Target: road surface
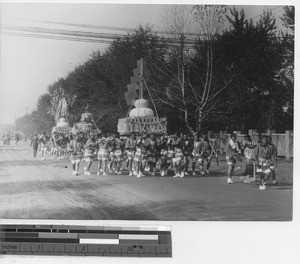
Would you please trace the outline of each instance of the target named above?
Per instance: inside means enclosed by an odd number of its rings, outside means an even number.
[[[210,174],[205,176],[187,176],[183,178],[152,176],[148,176],[141,178],[129,177],[127,171],[123,171],[123,175],[96,176],[96,162],[93,163],[91,170],[92,176],[84,176],[82,172],[83,165],[81,165],[80,176],[73,176],[69,160],[55,160],[48,158],[43,162],[39,153],[36,159],[29,155],[28,148],[28,143],[20,142],[18,146],[0,146],[0,219],[59,219],[82,220],[198,220],[220,221],[243,220],[281,221],[292,220],[292,174],[293,164],[280,160],[277,173],[279,181],[277,186],[268,185],[266,191],[259,191],[257,184],[245,184],[239,180],[238,172],[233,178],[234,184],[226,184],[226,164],[223,159],[218,166],[213,162]]]

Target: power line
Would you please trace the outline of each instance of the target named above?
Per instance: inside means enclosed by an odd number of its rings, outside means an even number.
[[[261,14],[259,14],[251,18],[248,19],[250,20],[261,16]],[[282,6],[278,6],[274,8],[269,11],[272,11],[278,8],[282,8]],[[276,11],[274,14],[277,13]],[[281,11],[284,9],[280,10]],[[279,12],[279,11],[278,10],[278,12]]]
[[[11,17],[7,17],[10,18],[20,20],[38,22],[52,24],[69,26],[78,27],[88,28],[95,29],[103,29],[121,31],[133,31],[136,29],[132,28],[118,27],[108,26],[92,25],[84,24],[70,23],[60,22],[41,20],[37,20],[21,18]]]
[[[106,26],[94,25],[82,24],[72,23],[58,22],[52,21],[36,20],[21,18],[8,17],[10,18],[27,21],[31,21],[45,23],[58,25],[62,25],[76,27],[80,27],[94,29],[99,29],[110,30],[121,31],[132,32],[138,29],[121,27]],[[169,33],[162,31],[156,31],[154,32],[160,35],[178,35],[177,33],[167,32]],[[185,32],[184,35],[188,35],[193,36],[197,35],[196,33],[190,32]]]
[[[31,37],[51,39],[76,41],[89,42],[103,43],[108,44],[112,43],[115,39],[120,38],[126,37],[126,34],[118,34],[93,32],[79,31],[60,29],[51,28],[35,27],[30,27],[9,25],[3,24],[5,25],[1,25],[1,34],[18,36]],[[186,36],[195,37],[190,39],[185,39],[185,45],[190,46],[195,44],[200,37],[208,36],[204,34],[195,34],[192,36],[187,33],[182,33]],[[169,41],[175,46],[181,44],[181,39],[173,37],[163,37],[164,39]],[[281,7],[276,7],[271,10],[274,10]],[[239,38],[245,38],[245,36],[239,36]],[[279,37],[268,37],[271,38],[281,38]],[[275,13],[282,11],[281,9]],[[69,24],[68,22],[63,24]]]
[[[282,9],[273,13],[273,15],[280,12],[284,11],[283,7]]]
[[[45,39],[62,40],[73,41],[86,42],[90,42],[106,44],[110,44],[113,42],[108,40],[94,39],[73,37],[55,36],[44,35],[34,34],[25,33],[9,32],[2,32],[1,34],[5,35],[18,36],[24,37],[41,38]]]
[[[66,35],[62,34],[63,35],[52,34],[50,33],[46,34],[38,32],[29,33],[23,32],[19,32],[1,31],[2,36],[3,35],[7,35],[24,37],[41,38],[59,40],[68,40],[72,41],[89,42],[99,43],[110,44],[116,39],[112,38],[108,38],[104,40],[101,38],[88,38],[84,35],[85,36],[82,36],[78,34],[74,35],[69,35],[71,34]],[[171,40],[173,45],[175,46],[180,45],[179,40]],[[186,46],[190,46],[194,45],[194,42],[190,41],[188,42],[190,43],[186,43]]]
[[[37,27],[28,27],[20,26],[2,25],[3,30],[4,29],[16,31],[24,31],[29,32],[40,33],[44,34],[44,33],[48,34],[67,35],[83,37],[102,38],[106,38],[110,39],[118,37],[124,37],[124,35],[118,34],[102,33],[98,33],[79,31],[75,31],[58,29],[54,29]]]
[[[45,34],[55,36],[62,36],[67,37],[65,36],[76,37],[85,38],[106,39],[112,41],[116,39],[117,38],[123,38],[127,35],[123,34],[100,33],[91,32],[77,31],[68,30],[56,29],[47,28],[35,27],[13,26],[11,25],[2,25],[2,29],[5,30],[1,32],[1,34],[7,32],[6,30],[14,32],[25,33],[32,33],[36,34],[30,36],[37,36],[38,33],[40,37],[45,36]],[[169,41],[176,45],[176,44],[180,44],[180,39],[174,38],[168,38]],[[187,45],[193,45],[195,42],[195,40],[187,40],[185,41]]]

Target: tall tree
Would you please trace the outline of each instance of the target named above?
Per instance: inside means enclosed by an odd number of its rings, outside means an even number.
[[[228,19],[232,28],[221,36],[221,45],[218,49],[220,60],[218,65],[225,69],[224,63],[230,66],[230,71],[237,72],[243,69],[243,74],[239,75],[232,84],[226,96],[231,102],[226,109],[231,111],[231,115],[228,115],[226,121],[231,126],[239,124],[238,129],[245,130],[249,128],[267,129],[274,128],[276,120],[275,116],[279,115],[282,110],[282,89],[277,80],[278,71],[281,67],[283,56],[283,49],[281,39],[276,34],[275,19],[271,11],[264,11],[256,25],[251,20],[247,21],[243,10],[232,9]]]
[[[222,86],[217,86],[213,84],[213,44],[218,34],[222,33],[227,6],[214,6],[210,5],[202,6],[176,6],[169,9],[167,20],[168,30],[169,50],[163,61],[156,61],[156,65],[158,69],[157,73],[169,81],[165,89],[166,97],[163,90],[156,88],[157,98],[161,101],[179,112],[179,116],[184,122],[187,128],[192,132],[203,128],[203,124],[209,117],[218,104],[219,98],[222,92],[227,88],[233,77],[232,75],[224,82]],[[197,56],[202,59],[195,60]],[[205,56],[201,57],[204,52]],[[201,62],[205,60],[204,64]]]

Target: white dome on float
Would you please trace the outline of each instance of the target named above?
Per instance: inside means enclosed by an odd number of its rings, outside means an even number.
[[[65,118],[60,118],[57,124],[57,127],[61,127],[68,126],[70,125],[67,123]]]
[[[149,104],[147,100],[143,99],[139,99],[137,100],[136,100],[134,104],[136,108],[148,108],[149,106]]]
[[[129,117],[134,118],[138,117],[142,118],[149,117],[153,117],[154,115],[154,111],[153,113],[152,109],[143,107],[138,107],[140,108],[135,108],[130,111],[129,116]]]

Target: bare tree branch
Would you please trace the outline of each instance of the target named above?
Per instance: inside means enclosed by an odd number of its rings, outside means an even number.
[[[195,98],[198,104],[200,103],[199,99],[196,92],[195,91],[194,87],[193,86],[190,82],[189,74],[189,70],[188,73],[188,78],[187,78],[189,86],[190,86],[193,92]]]
[[[167,101],[166,101],[157,95],[156,91],[152,88],[150,87],[147,88],[150,89],[154,92],[154,93],[158,99],[159,100],[164,103],[175,108],[176,109],[177,109],[182,112],[184,112],[184,110],[178,106],[175,105]]]

